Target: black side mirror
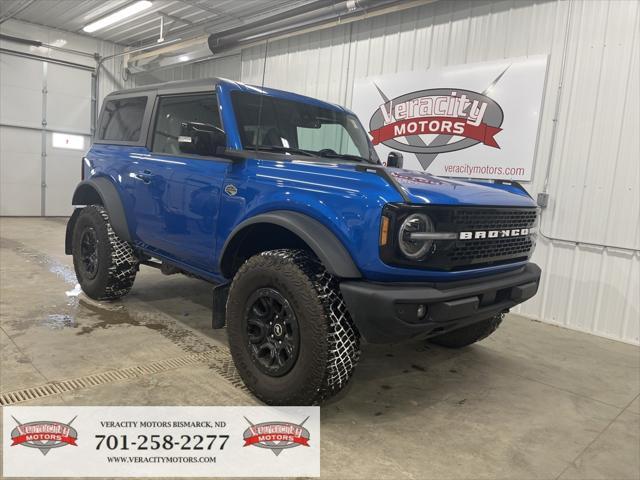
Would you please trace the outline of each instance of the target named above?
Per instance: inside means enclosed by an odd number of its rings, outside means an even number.
[[[213,125],[195,122],[186,122],[181,124],[181,133],[178,139],[179,147],[182,153],[199,155],[204,156],[213,156],[223,153],[226,148],[226,135],[224,131]]]
[[[402,168],[403,166],[403,156],[400,152],[392,151],[388,154],[387,161],[387,167]]]

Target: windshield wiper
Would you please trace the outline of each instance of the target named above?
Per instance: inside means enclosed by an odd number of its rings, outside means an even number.
[[[293,153],[308,156],[313,156],[313,154],[307,151],[295,148],[289,147],[270,145],[261,145],[251,148],[257,148],[257,150],[271,151],[276,152],[289,153]]]
[[[361,162],[372,163],[369,159],[357,155],[345,154],[331,153],[325,152],[319,153],[321,152],[317,153],[322,157],[329,158],[339,158],[348,160],[352,160]]]

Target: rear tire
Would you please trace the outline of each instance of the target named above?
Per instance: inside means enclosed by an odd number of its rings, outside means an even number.
[[[445,334],[428,339],[429,342],[449,348],[461,348],[472,344],[482,340],[492,334],[498,328],[502,321],[504,315],[502,313],[485,320],[477,322],[457,330],[452,331]]]
[[[83,291],[90,297],[96,300],[111,300],[119,298],[130,292],[139,268],[139,262],[135,256],[130,244],[118,237],[111,226],[108,214],[102,205],[92,205],[84,208],[78,217],[73,231],[72,246],[73,261],[77,279]]]
[[[359,359],[360,351],[359,335],[346,309],[336,279],[328,273],[317,259],[306,251],[282,249],[264,252],[247,260],[236,274],[231,285],[227,305],[227,325],[230,348],[236,367],[246,386],[261,400],[271,405],[307,405],[316,404],[337,393],[347,384]]]

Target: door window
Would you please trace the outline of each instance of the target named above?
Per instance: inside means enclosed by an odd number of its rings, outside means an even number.
[[[179,138],[190,124],[198,124],[199,128],[206,127],[214,127],[220,129],[221,125],[215,93],[160,97],[152,148],[154,152],[178,155],[182,153],[179,144]]]
[[[139,140],[147,101],[147,97],[133,97],[117,100],[110,100],[106,102],[102,115],[98,132],[98,139],[108,141],[136,142]]]

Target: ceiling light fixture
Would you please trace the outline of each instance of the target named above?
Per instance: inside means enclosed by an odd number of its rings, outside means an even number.
[[[130,17],[151,7],[153,2],[146,0],[142,0],[134,3],[105,17],[102,18],[83,27],[83,31],[87,33],[91,33],[116,23]]]

